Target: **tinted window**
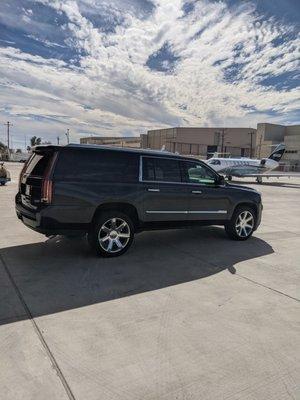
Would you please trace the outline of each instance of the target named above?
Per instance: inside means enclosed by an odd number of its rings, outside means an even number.
[[[174,182],[181,182],[180,164],[178,160],[167,159],[161,158],[155,158],[143,157],[143,180]]]
[[[84,150],[72,150],[62,151],[59,156],[55,171],[55,177],[64,180],[95,180],[103,182],[134,182],[138,181],[139,161],[138,155],[119,151]]]
[[[206,184],[210,185],[215,183],[216,175],[216,174],[203,164],[196,163],[192,162],[184,162],[182,163],[183,167],[184,179],[185,182],[194,183]]]
[[[44,174],[50,159],[53,153],[48,153],[40,154],[34,153],[32,157],[30,159],[26,167],[26,173],[35,176],[43,176]]]
[[[147,180],[154,181],[155,179],[155,160],[151,158],[143,158],[143,180]]]

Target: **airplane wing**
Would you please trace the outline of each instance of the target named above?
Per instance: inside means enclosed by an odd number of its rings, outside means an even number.
[[[292,177],[296,177],[300,178],[300,173],[272,173],[268,174],[245,174],[240,177],[246,177],[263,178],[275,178],[288,177],[288,178]]]
[[[263,178],[268,178],[266,179],[273,178],[287,178],[296,177],[300,178],[300,173],[272,173],[266,174],[268,173],[260,174],[256,174],[252,173],[254,174],[245,174],[238,177],[243,178],[256,178],[256,180],[258,183],[262,183],[263,182]]]

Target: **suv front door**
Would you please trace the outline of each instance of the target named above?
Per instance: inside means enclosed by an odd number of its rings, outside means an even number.
[[[170,221],[184,221],[188,219],[188,212],[190,188],[189,184],[182,183],[180,160],[173,158],[161,157],[141,156],[142,164],[140,180],[143,186],[143,220],[147,222]]]
[[[228,217],[228,213],[230,204],[230,200],[228,196],[228,192],[225,185],[218,185],[218,175],[204,163],[201,163],[197,161],[182,161],[181,164],[183,182],[189,184],[190,189],[188,210],[189,220],[226,220]]]

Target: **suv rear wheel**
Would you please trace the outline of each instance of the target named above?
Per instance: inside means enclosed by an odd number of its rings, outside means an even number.
[[[256,217],[255,213],[251,207],[245,206],[241,206],[235,210],[231,219],[225,226],[226,233],[231,239],[240,241],[247,240],[253,233],[256,222]]]
[[[101,214],[97,221],[88,234],[88,241],[93,250],[95,250],[98,255],[105,257],[115,257],[125,253],[131,245],[134,237],[134,226],[129,216],[118,211],[109,211]]]

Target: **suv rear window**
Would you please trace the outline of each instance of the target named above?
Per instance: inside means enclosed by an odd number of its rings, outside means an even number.
[[[139,160],[138,155],[119,151],[115,151],[76,149],[70,149],[60,152],[55,170],[55,179],[66,180],[96,180],[102,182],[111,182],[126,183],[135,182],[138,180],[139,166]]]
[[[181,182],[180,164],[178,160],[163,158],[159,158],[143,157],[143,180],[150,181],[156,181],[177,182]]]
[[[23,171],[32,176],[43,176],[48,164],[51,157],[52,153],[33,153],[32,157],[31,157],[26,166],[26,169],[27,170]]]

